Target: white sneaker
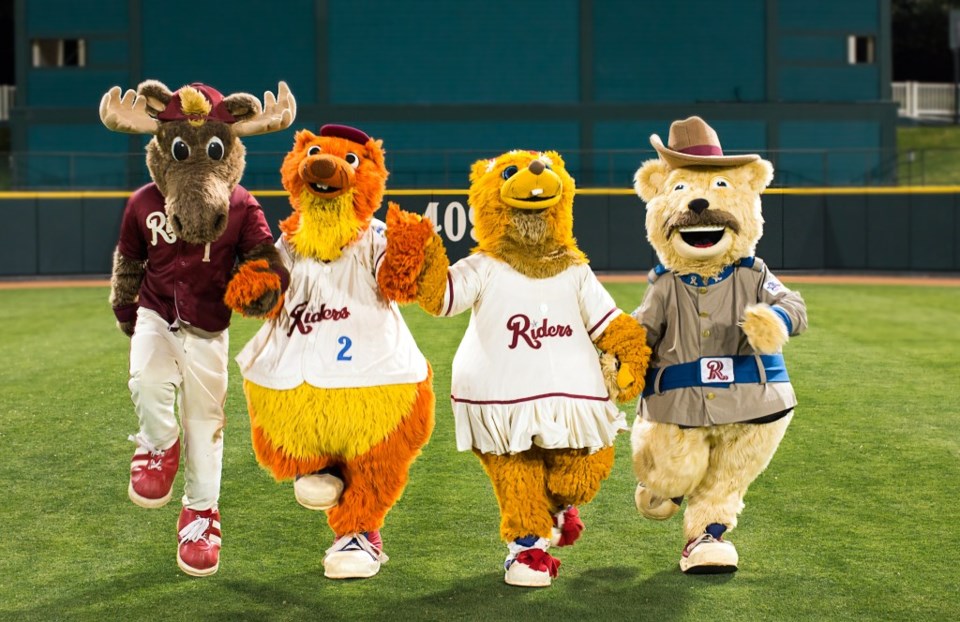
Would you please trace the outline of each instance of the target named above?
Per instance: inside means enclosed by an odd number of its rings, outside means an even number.
[[[680,508],[680,504],[674,499],[660,497],[655,495],[641,483],[638,482],[635,493],[635,504],[640,514],[647,518],[654,520],[665,520],[675,515]]]
[[[327,550],[323,561],[325,577],[333,579],[364,578],[372,577],[378,573],[382,563],[386,563],[390,559],[381,550],[373,545],[363,533],[353,533],[341,537]]]
[[[704,534],[686,544],[679,563],[682,571],[689,574],[709,574],[732,573],[737,571],[738,563],[738,554],[733,544],[721,538],[717,539],[708,533]]]
[[[322,511],[336,506],[344,489],[344,482],[340,478],[328,473],[316,473],[298,477],[294,483],[295,499],[303,506],[308,509]]]
[[[532,544],[523,542],[533,537],[516,540],[508,544],[509,553],[504,563],[505,571],[505,582],[510,585],[525,587],[546,587],[551,585],[552,578],[556,576],[560,561],[550,555],[546,552],[550,545],[549,541],[543,538],[535,539]]]

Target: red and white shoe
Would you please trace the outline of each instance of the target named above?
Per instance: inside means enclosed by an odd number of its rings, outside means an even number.
[[[137,447],[131,461],[128,496],[136,505],[146,508],[161,508],[171,499],[173,482],[179,467],[180,449],[179,437],[169,448],[159,449],[144,439],[139,434],[128,438],[136,443]]]
[[[198,511],[183,507],[178,522],[178,551],[177,556],[178,566],[187,574],[193,576],[208,576],[217,572],[219,565],[219,554],[221,546],[221,527],[219,510],[213,509]]]
[[[572,545],[580,536],[585,527],[581,519],[577,508],[571,505],[553,515],[553,523],[552,536],[550,542],[552,546],[562,547]]]
[[[382,552],[383,546],[380,534],[377,530],[369,532],[347,534],[337,538],[334,543],[326,552],[323,562],[325,577],[333,579],[366,578],[374,576],[379,572],[381,565],[389,560],[388,556]]]
[[[522,587],[546,587],[551,585],[552,579],[557,576],[557,572],[561,562],[546,552],[551,543],[546,539],[531,536],[524,538],[519,538],[508,544],[509,553],[504,563],[505,573],[504,579],[507,584]]]

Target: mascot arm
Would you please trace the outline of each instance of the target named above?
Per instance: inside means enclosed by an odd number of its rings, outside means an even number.
[[[773,354],[780,351],[791,335],[803,334],[807,327],[807,319],[805,303],[799,293],[789,290],[774,277],[768,273],[763,280],[759,293],[759,303],[744,308],[744,316],[741,321],[740,325],[751,346],[760,354]]]
[[[233,310],[247,317],[272,318],[277,316],[283,304],[283,295],[289,283],[289,273],[283,263],[275,246],[267,241],[255,246],[241,256],[238,267],[228,284],[224,299],[224,303]]]
[[[403,303],[418,301],[427,311],[431,310],[424,302],[424,296],[431,301],[431,283],[437,279],[436,274],[441,272],[444,279],[448,262],[442,240],[436,233],[432,221],[413,213],[402,211],[397,204],[390,201],[386,219],[386,230],[387,244],[383,261],[377,273],[377,280],[382,294],[388,299]],[[437,308],[442,304],[443,290]]]
[[[111,288],[109,301],[116,317],[118,328],[129,337],[133,335],[138,305],[139,289],[144,277],[146,269],[146,261],[134,260],[128,258],[121,254],[118,247],[114,252],[111,279]]]
[[[646,330],[631,315],[621,314],[610,323],[594,344],[602,351],[601,363],[606,376],[616,370],[616,387],[612,386],[612,382],[608,381],[608,387],[614,399],[619,402],[627,402],[637,397],[643,390],[646,371],[651,352],[647,342]]]

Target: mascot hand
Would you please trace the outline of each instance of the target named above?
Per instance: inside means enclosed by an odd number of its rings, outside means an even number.
[[[117,327],[128,337],[132,337],[134,333],[135,325],[135,320],[127,322],[117,321]]]
[[[259,259],[243,263],[228,285],[224,298],[225,305],[245,316],[262,317],[271,317],[282,302],[280,277],[271,269],[266,259]]]
[[[431,221],[416,214],[401,210],[397,204],[389,202],[386,220],[386,230],[387,246],[383,265],[378,273],[378,281],[382,294],[389,299],[404,303],[416,301],[418,294],[418,281],[426,262],[426,248],[435,242],[433,238],[437,237]]]
[[[133,336],[137,318],[138,303],[131,303],[113,307],[114,314],[117,320],[116,325],[126,336],[131,337]]]
[[[638,380],[642,381],[642,378],[638,378],[631,368],[630,364],[619,361],[615,355],[605,352],[600,355],[600,363],[605,385],[609,396],[612,401],[621,403],[632,399],[637,396],[642,389],[642,384],[638,385]]]
[[[786,326],[778,314],[767,304],[762,303],[746,307],[744,311],[744,317],[740,325],[747,338],[750,345],[760,354],[773,354],[778,352],[787,341],[789,336]]]

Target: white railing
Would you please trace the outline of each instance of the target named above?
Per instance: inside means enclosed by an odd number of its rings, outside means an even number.
[[[11,85],[0,85],[0,121],[5,121],[9,120],[9,113],[14,103],[15,87]]]
[[[913,118],[934,117],[951,117],[955,114],[956,98],[956,86],[951,83],[924,83],[908,81],[909,82],[892,82],[892,92],[893,98],[898,104],[898,112],[900,116]]]

